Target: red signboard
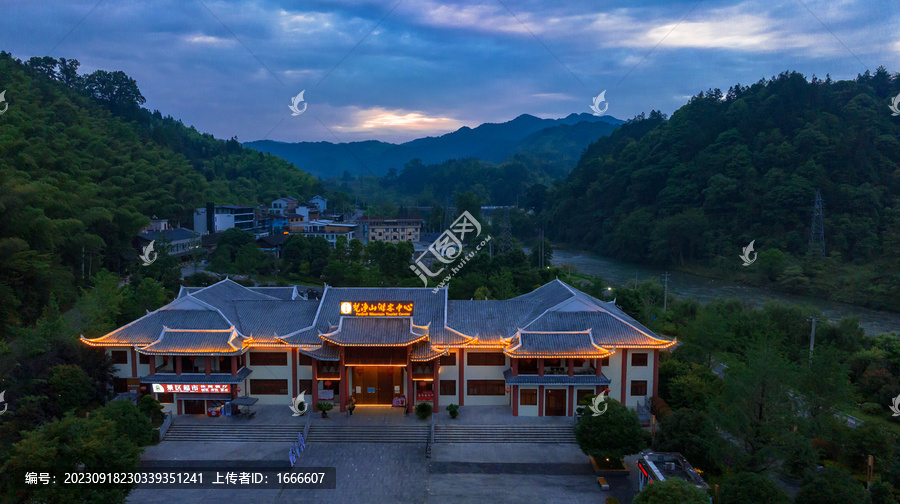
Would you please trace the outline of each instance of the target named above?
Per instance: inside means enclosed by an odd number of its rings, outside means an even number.
[[[414,306],[414,302],[355,302],[343,301],[340,306],[342,315],[367,316],[383,317],[392,316],[412,316]]]
[[[204,393],[227,394],[231,393],[231,384],[153,384],[153,391],[161,393]]]

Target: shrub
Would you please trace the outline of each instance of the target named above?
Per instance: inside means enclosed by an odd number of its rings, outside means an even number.
[[[877,403],[868,402],[861,405],[862,412],[867,414],[874,415],[880,414],[883,410],[882,406]]]
[[[726,480],[721,487],[720,504],[790,504],[791,500],[787,493],[778,487],[773,480],[761,474],[748,472],[742,472]]]
[[[451,418],[455,419],[458,415],[459,405],[453,404],[449,404],[446,408],[449,412]]]
[[[710,500],[707,492],[680,478],[672,478],[659,482],[651,483],[643,488],[632,501],[632,504],[708,504]]]
[[[163,420],[165,416],[162,411],[164,406],[155,398],[151,394],[142,396],[138,405],[140,411],[149,417],[153,422]]]
[[[334,407],[332,403],[322,401],[324,402],[321,402],[317,403],[317,410],[322,412],[326,412],[330,410]]]
[[[619,500],[617,498],[613,497],[607,497],[605,501],[605,504],[619,504]]]
[[[651,399],[651,413],[657,416],[657,420],[662,420],[666,416],[672,413],[672,409],[669,406],[661,397],[657,396],[653,396]]]
[[[608,399],[604,401],[608,406],[606,412],[600,416],[586,415],[581,417],[575,427],[575,436],[580,448],[585,454],[598,458],[620,459],[627,455],[637,453],[647,446],[647,439],[636,413],[614,399]]]
[[[415,406],[415,413],[418,418],[423,420],[427,418],[432,414],[433,408],[432,404],[427,402],[421,402]]]
[[[862,484],[858,481],[847,471],[840,469],[829,467],[818,472],[803,484],[795,498],[795,504],[842,504],[846,503],[871,504],[871,497]]]

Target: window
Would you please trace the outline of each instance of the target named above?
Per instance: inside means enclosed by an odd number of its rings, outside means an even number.
[[[525,406],[533,406],[537,405],[537,391],[533,389],[522,389],[520,392],[520,405]]]
[[[298,360],[298,365],[301,366],[311,366],[312,364],[312,358],[309,356],[302,353],[299,353]]]
[[[113,364],[127,364],[128,360],[128,352],[123,350],[112,350],[111,353],[111,357]]]
[[[251,352],[250,359],[250,366],[283,366],[287,365],[287,352]]]
[[[647,396],[647,381],[644,380],[640,381],[631,381],[631,396]]]
[[[142,364],[150,364],[150,356],[142,354],[139,354],[139,363]]]
[[[112,381],[114,393],[124,393],[128,392],[127,378],[113,377]]]
[[[444,395],[451,396],[456,395],[456,380],[440,380],[440,395]]]
[[[441,356],[440,359],[440,366],[456,366],[456,354],[452,352],[447,355]]]
[[[505,365],[505,355],[502,353],[469,353],[467,363],[471,366],[501,366]]]
[[[633,353],[631,357],[631,366],[648,366],[648,353]]]
[[[306,392],[310,397],[313,389],[313,384],[312,380],[308,380],[300,379],[298,382],[298,392]]]
[[[286,379],[250,379],[250,393],[253,395],[283,395],[288,393],[288,383]]]
[[[467,394],[474,396],[478,395],[485,396],[501,396],[505,395],[505,380],[467,380]]]
[[[174,393],[158,393],[157,396],[158,401],[163,404],[169,404],[174,403]]]
[[[601,366],[609,366],[610,360],[610,358],[609,357],[605,357],[601,359]]]

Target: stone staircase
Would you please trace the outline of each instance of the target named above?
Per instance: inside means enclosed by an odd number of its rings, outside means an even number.
[[[426,443],[430,433],[430,424],[414,425],[380,425],[376,426],[356,425],[324,425],[311,423],[307,443],[326,442],[389,443]]]
[[[435,428],[435,443],[576,443],[573,427],[565,425],[449,425],[437,424]]]
[[[229,442],[292,442],[298,440],[298,435],[303,429],[303,425],[216,425],[182,424],[175,422],[168,429],[163,441]]]

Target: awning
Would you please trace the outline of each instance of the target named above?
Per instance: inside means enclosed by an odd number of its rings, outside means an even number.
[[[252,370],[242,367],[234,376],[229,373],[212,373],[208,376],[203,373],[183,373],[180,375],[173,373],[157,373],[153,375],[147,375],[140,378],[140,383],[157,383],[161,384],[170,383],[193,384],[238,384],[244,380],[251,374]]]
[[[203,400],[222,401],[226,401],[231,400],[231,396],[228,394],[219,394],[179,393],[175,393],[175,400]]]
[[[231,400],[231,405],[244,406],[252,406],[258,402],[258,398],[246,396],[242,396],[235,399]]]

